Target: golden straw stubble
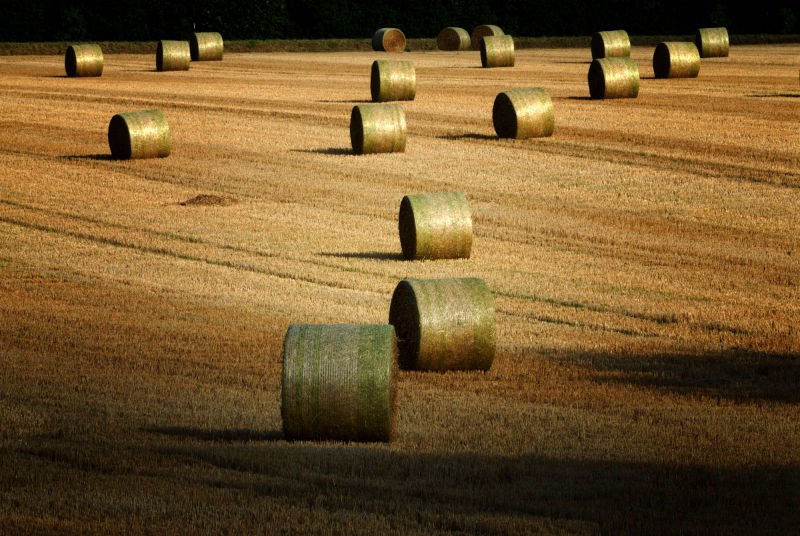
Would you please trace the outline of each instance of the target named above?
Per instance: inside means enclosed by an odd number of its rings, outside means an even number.
[[[390,304],[389,321],[395,328],[398,338],[399,364],[401,368],[423,370],[489,370],[494,359],[496,343],[495,315],[492,294],[483,280],[476,278],[454,278],[450,279],[405,279],[396,286]]]
[[[281,413],[284,433],[287,439],[306,440],[391,441],[393,437],[395,416],[395,371],[397,359],[397,346],[394,328],[390,325],[358,325],[342,324],[324,325],[294,324],[289,326],[284,340],[281,403]]]
[[[223,59],[224,47],[223,39],[220,33],[216,32],[195,32],[190,39],[190,52],[192,61],[219,61]]]
[[[716,57],[725,57],[729,56],[729,37],[727,28],[723,27],[716,27],[714,28],[701,28],[697,30],[695,37],[695,44],[698,49],[701,58]]]
[[[373,102],[381,102],[407,100],[414,100],[416,92],[416,78],[414,64],[409,61],[375,60],[372,65],[371,72],[371,94]]]
[[[85,44],[81,45],[72,45],[67,48],[65,55],[65,70],[68,77],[97,77],[102,75],[103,69],[103,54],[100,46],[96,44]]]
[[[615,30],[611,31],[601,31],[593,34],[591,42],[591,51],[593,59],[613,57],[623,57],[630,56],[631,46],[629,36],[625,30]]]
[[[409,260],[469,258],[471,253],[473,235],[471,213],[466,197],[462,192],[446,192],[409,195],[404,196],[401,202],[398,218],[399,234],[403,256]]]
[[[655,78],[692,78],[697,77],[700,69],[701,61],[699,53],[695,44],[691,42],[662,42],[657,44],[653,56],[653,67]]]
[[[509,35],[502,35],[500,36],[487,36],[482,38],[480,42],[480,47],[481,63],[483,68],[508,67],[513,67],[515,63],[515,52],[513,38]]]
[[[396,28],[381,28],[375,32],[372,39],[372,48],[376,51],[397,52],[401,52],[405,51],[406,45],[406,39],[404,33],[400,30]]]
[[[437,41],[437,49],[445,51],[457,51],[470,49],[471,45],[471,40],[470,35],[464,28],[456,27],[446,27],[438,34]]]
[[[182,41],[162,40],[158,42],[156,54],[156,67],[157,71],[164,71],[187,70],[190,68],[191,60],[190,45],[188,41]]]
[[[481,39],[487,36],[500,36],[505,34],[499,26],[484,24],[485,25],[480,25],[473,29],[471,36],[471,45],[474,50],[479,50],[481,45]]]
[[[355,154],[363,154],[397,152],[404,152],[406,143],[406,123],[404,111],[399,104],[389,103],[381,103],[379,104],[363,104],[354,106],[351,113],[350,130],[352,148]]]
[[[527,88],[502,92],[495,97],[492,114],[494,127],[498,137],[520,139],[551,136],[554,129],[554,111],[552,101],[547,91],[541,88]]]
[[[119,159],[165,157],[170,154],[171,142],[169,127],[163,114],[158,109],[118,114],[113,116],[108,126],[108,139],[112,157]]]
[[[604,58],[592,60],[588,74],[588,81],[591,99],[620,98],[634,98],[638,95],[639,87],[639,71],[636,62],[630,57],[622,58]]]

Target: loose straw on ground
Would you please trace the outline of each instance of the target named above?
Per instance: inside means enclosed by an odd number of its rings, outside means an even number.
[[[631,46],[629,36],[625,30],[616,30],[612,31],[601,31],[593,34],[591,42],[591,51],[593,59],[614,57],[625,57],[630,56]]]
[[[217,32],[195,32],[190,41],[191,61],[218,61],[223,59],[224,45],[221,34]]]
[[[639,71],[636,62],[628,56],[623,58],[604,58],[592,60],[588,74],[588,81],[591,99],[620,98],[634,98],[638,95],[639,87]]]
[[[157,71],[164,71],[187,70],[190,68],[191,58],[190,46],[188,41],[180,41],[162,40],[158,42],[156,54],[156,67]]]
[[[471,45],[471,40],[470,35],[464,28],[456,27],[446,27],[438,34],[437,41],[437,49],[445,51],[457,51],[470,49]]]
[[[701,62],[698,50],[694,43],[690,42],[662,42],[656,45],[653,56],[653,67],[655,78],[693,78],[698,76]]]
[[[474,50],[480,50],[480,43],[482,38],[488,36],[500,36],[505,34],[499,26],[493,25],[480,25],[473,29],[471,36],[471,45]]]
[[[396,152],[404,152],[406,143],[406,122],[403,110],[399,104],[385,103],[381,104],[364,104],[355,106],[351,111],[350,130],[352,148],[355,154],[362,154]]]
[[[103,54],[100,46],[96,44],[86,44],[82,45],[72,45],[67,48],[65,55],[65,69],[68,77],[94,77],[101,76],[103,71]]]
[[[547,91],[541,88],[528,88],[503,92],[497,95],[493,107],[493,124],[498,137],[522,139],[534,137],[546,137],[552,135],[554,128],[554,113],[552,101]]]
[[[114,115],[109,123],[108,132],[108,139],[112,157],[119,159],[165,157],[170,154],[171,142],[169,127],[163,114],[158,110],[148,110]]]
[[[407,100],[414,100],[416,92],[416,78],[414,64],[409,61],[375,60],[372,65],[371,72],[371,94],[373,102],[381,102]]]
[[[481,63],[483,68],[506,67],[513,67],[515,62],[515,53],[514,44],[512,36],[505,35],[499,36],[486,36],[481,39],[480,46]]]
[[[701,58],[716,57],[725,57],[729,56],[729,36],[726,27],[717,27],[715,28],[701,28],[697,30],[695,37],[695,44],[698,49]]]
[[[404,33],[400,30],[396,28],[381,28],[374,33],[372,40],[372,48],[376,51],[397,52],[401,52],[405,51],[406,45],[406,39]]]
[[[470,208],[463,192],[447,192],[426,194],[406,195],[401,202],[398,219],[399,234],[403,256],[407,259],[415,260],[424,259],[439,259],[470,258],[472,243],[472,224]]]

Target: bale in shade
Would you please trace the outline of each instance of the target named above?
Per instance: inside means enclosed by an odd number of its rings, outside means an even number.
[[[700,56],[697,48],[693,42],[661,42],[656,46],[653,57],[653,69],[656,78],[692,78],[697,77],[700,69]]]
[[[601,31],[594,34],[591,41],[591,51],[593,59],[616,57],[625,57],[630,56],[631,46],[629,36],[625,30],[617,30],[613,31]]]
[[[515,62],[515,54],[513,38],[508,35],[503,35],[499,36],[486,36],[481,39],[480,46],[481,63],[483,68],[504,67],[513,67]]]
[[[390,306],[389,321],[395,328],[398,338],[399,362],[401,368],[423,370],[489,370],[495,354],[496,336],[495,318],[492,294],[482,279],[473,278],[456,278],[452,279],[409,279],[401,281],[394,290]]]
[[[398,52],[403,52],[406,47],[406,39],[404,33],[400,30],[396,28],[381,28],[374,33],[372,41],[372,47],[375,51]]]
[[[397,355],[395,331],[391,325],[312,325],[294,324],[288,327],[284,342],[281,403],[281,411],[284,433],[287,439],[343,440],[348,441],[392,441],[395,413],[394,369]]]
[[[101,76],[103,71],[103,54],[100,46],[96,44],[86,44],[82,45],[72,45],[67,48],[65,55],[65,69],[68,77],[90,77]]]
[[[413,260],[424,259],[436,259],[469,258],[471,253],[472,239],[472,223],[470,209],[465,195],[461,192],[406,195],[401,202],[398,219],[399,235],[404,258]]]
[[[170,154],[171,142],[169,127],[163,114],[158,110],[148,110],[114,115],[109,123],[108,132],[109,145],[113,157],[119,159],[165,157]]]
[[[188,41],[178,41],[162,40],[158,42],[156,54],[156,67],[157,71],[187,70],[190,68],[191,58],[190,46]]]
[[[634,98],[638,95],[639,87],[639,71],[636,62],[628,56],[623,58],[604,58],[592,60],[588,74],[588,81],[591,99],[618,98]]]
[[[395,152],[404,152],[406,143],[406,119],[402,108],[399,104],[386,103],[382,104],[365,104],[354,106],[351,113],[350,128],[351,143],[355,154],[360,154]]]
[[[218,61],[223,59],[224,46],[223,39],[220,33],[216,32],[195,32],[190,41],[191,61]]]
[[[698,49],[701,58],[716,57],[727,57],[729,54],[729,36],[726,27],[719,27],[717,28],[701,28],[697,30],[695,38],[695,44]]]
[[[473,29],[471,36],[471,45],[474,50],[479,50],[481,45],[481,38],[488,36],[499,36],[504,35],[503,29],[495,25],[480,25]]]
[[[445,51],[453,51],[468,50],[471,46],[471,40],[470,35],[465,29],[458,27],[447,27],[440,32],[437,38],[437,49]]]
[[[414,100],[416,91],[416,80],[415,69],[412,62],[408,61],[374,60],[371,70],[371,94],[373,102],[380,102],[404,100]]]
[[[494,127],[498,137],[520,139],[551,136],[554,129],[554,114],[552,101],[547,91],[541,88],[529,88],[508,91],[498,94],[495,99],[492,113]]]

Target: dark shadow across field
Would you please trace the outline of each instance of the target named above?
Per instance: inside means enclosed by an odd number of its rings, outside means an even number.
[[[308,149],[291,149],[292,152],[297,152],[317,154],[334,155],[351,155],[355,154],[352,149],[348,148],[336,147],[328,147],[330,148]]]
[[[331,257],[351,259],[363,259],[386,260],[404,260],[404,259],[401,253],[387,252],[318,252],[317,254],[322,256]]]

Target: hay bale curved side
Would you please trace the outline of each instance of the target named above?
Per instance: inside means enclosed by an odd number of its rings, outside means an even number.
[[[109,146],[113,157],[119,159],[165,157],[170,154],[171,142],[169,127],[165,117],[158,109],[118,114],[113,116],[109,124],[108,131]]]
[[[701,58],[716,57],[728,57],[730,48],[728,31],[726,27],[718,27],[714,28],[701,28],[697,30],[695,37],[695,44],[698,49]]]
[[[462,192],[439,193],[407,195],[401,201],[398,218],[399,234],[403,256],[407,259],[417,260],[422,259],[470,258],[473,237],[471,213],[467,199]]]
[[[499,26],[493,25],[485,25],[480,25],[473,29],[471,36],[471,45],[473,50],[480,50],[480,43],[482,38],[488,36],[500,36],[505,34]]]
[[[445,51],[457,51],[470,49],[471,45],[471,38],[469,33],[464,28],[456,27],[446,27],[437,35],[437,49]]]
[[[404,33],[400,30],[396,28],[381,28],[375,32],[372,39],[372,48],[376,51],[397,52],[401,52],[405,51],[406,45],[406,39]]]
[[[657,44],[653,56],[653,67],[655,78],[693,78],[698,76],[701,62],[698,50],[694,43],[690,42],[662,42]]]
[[[618,98],[634,98],[638,95],[639,87],[639,71],[636,62],[630,57],[622,58],[604,58],[592,60],[588,74],[588,81],[591,99]]]
[[[398,338],[399,364],[401,368],[423,370],[489,370],[495,355],[496,339],[495,315],[491,292],[483,280],[476,278],[457,278],[453,279],[409,279],[401,281],[394,290],[390,306],[389,321],[395,328]]]
[[[191,61],[219,61],[223,59],[224,47],[223,39],[220,33],[216,32],[195,32],[190,40]]]
[[[625,30],[615,30],[611,31],[602,31],[594,33],[591,40],[591,51],[593,59],[616,57],[625,57],[630,56],[631,46],[629,36]]]
[[[101,47],[96,44],[85,44],[83,45],[70,45],[67,49],[65,55],[65,70],[68,77],[97,77],[102,75],[104,58]]]
[[[534,137],[546,137],[552,135],[554,128],[554,113],[552,101],[547,91],[541,88],[528,88],[502,92],[495,97],[492,114],[494,127],[498,137],[507,138],[524,139]]]
[[[373,102],[381,102],[405,100],[414,100],[416,92],[416,78],[414,64],[409,61],[376,60],[372,63],[370,88]]]
[[[404,152],[406,143],[406,122],[403,110],[399,104],[385,103],[381,104],[365,104],[354,106],[351,113],[350,130],[352,148],[355,154],[363,154],[397,152]]]
[[[480,47],[481,63],[483,68],[508,67],[513,67],[515,62],[515,53],[514,44],[512,36],[505,35],[499,36],[487,36],[482,38],[480,42]]]
[[[284,340],[281,403],[281,411],[284,433],[287,439],[300,439],[359,441],[391,441],[394,435],[395,407],[394,370],[396,366],[397,350],[395,331],[391,325],[322,325],[292,324],[288,329]]]
[[[165,71],[186,70],[190,69],[191,59],[190,45],[188,41],[182,41],[162,40],[158,42],[156,54],[156,67],[157,71]]]

